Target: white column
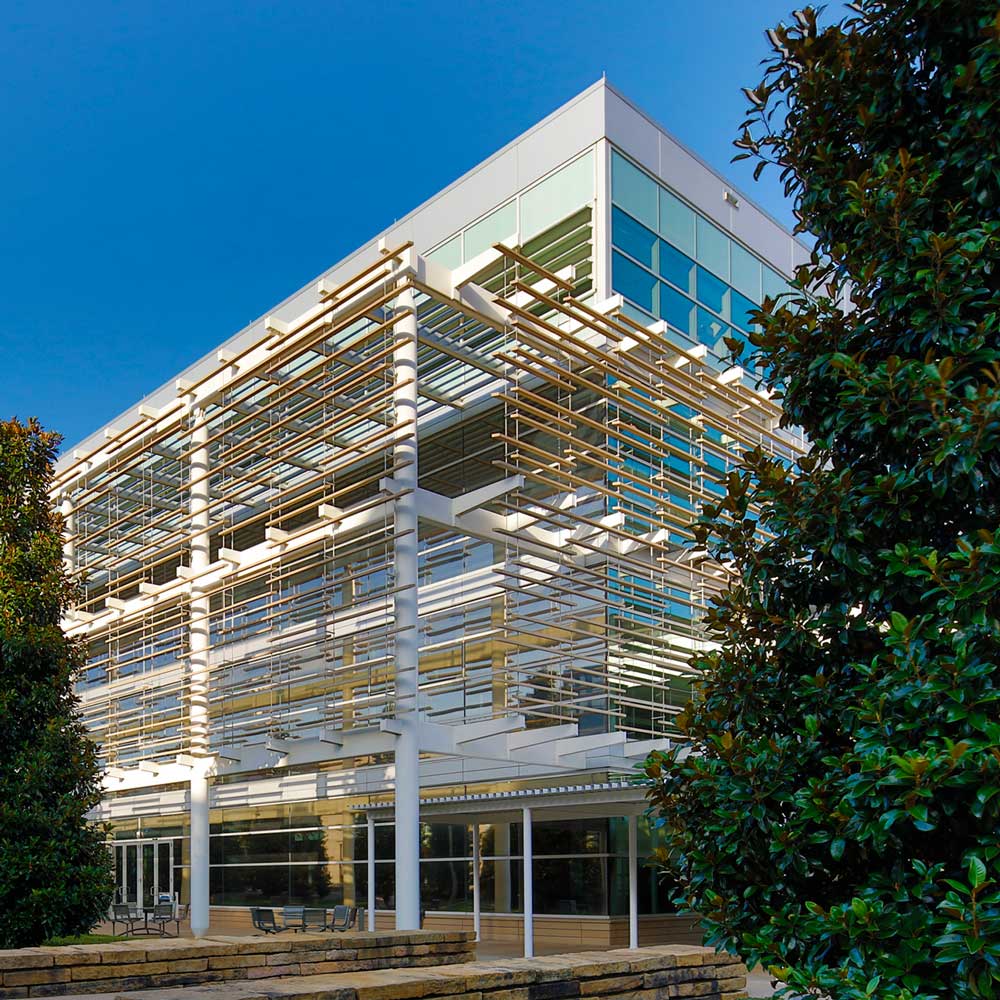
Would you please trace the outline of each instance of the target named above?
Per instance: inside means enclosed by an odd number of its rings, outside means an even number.
[[[481,936],[481,903],[480,880],[480,832],[479,823],[472,824],[472,854],[473,876],[473,908],[475,941],[479,943]]]
[[[638,948],[638,871],[637,846],[637,819],[636,815],[629,815],[628,820],[628,866],[629,888],[629,948]]]
[[[209,928],[209,805],[208,780],[201,768],[197,766],[190,779],[190,814],[191,830],[190,853],[190,924],[192,933],[196,938],[207,935]]]
[[[522,895],[523,899],[524,953],[525,958],[533,958],[533,877],[532,818],[531,809],[523,806],[523,880]]]
[[[420,923],[419,826],[419,745],[417,729],[417,705],[419,658],[418,639],[417,546],[418,519],[415,492],[417,485],[417,322],[413,289],[407,288],[401,291],[395,302],[397,348],[394,353],[394,403],[396,424],[409,423],[394,447],[395,470],[393,476],[398,488],[406,492],[395,500],[395,529],[397,534],[394,557],[395,573],[395,682],[396,716],[403,724],[397,737],[395,753],[395,922],[397,930],[418,930]]]
[[[209,681],[208,660],[210,600],[197,576],[192,583],[189,611],[189,742],[191,755],[206,756],[209,750],[208,685]],[[190,788],[191,814],[190,920],[192,933],[197,937],[208,933],[210,920],[209,897],[209,814],[208,781],[203,768],[197,768],[192,773]],[[191,538],[190,565],[193,574],[203,573],[210,561],[209,461],[208,428],[204,421],[204,412],[199,409],[191,414],[195,425],[191,435],[192,450],[189,469]]]
[[[367,919],[368,931],[375,932],[375,926],[376,891],[375,876],[375,824],[373,815],[369,813],[367,817],[367,877],[368,881],[367,904],[368,914]]]

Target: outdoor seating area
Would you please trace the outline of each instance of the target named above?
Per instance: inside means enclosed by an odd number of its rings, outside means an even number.
[[[188,916],[189,904],[176,904],[172,902],[162,902],[149,906],[140,906],[128,903],[113,903],[107,919],[111,924],[113,934],[126,936],[145,935],[156,935],[160,937],[179,937],[181,924]],[[167,929],[171,924],[174,928],[173,934]]]
[[[354,928],[358,920],[358,907],[343,905],[336,905],[331,912],[324,908],[315,908],[300,906],[286,906],[280,909],[280,920],[276,915],[276,908],[260,907],[250,907],[251,921],[254,928],[266,934],[277,934],[285,931],[304,932],[340,931],[345,932]]]

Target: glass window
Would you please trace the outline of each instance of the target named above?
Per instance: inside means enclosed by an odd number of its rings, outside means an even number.
[[[441,861],[424,861],[420,862],[421,904],[426,910],[449,911],[472,911],[472,863],[465,861]]]
[[[693,279],[694,262],[688,257],[671,245],[661,240],[659,244],[659,274],[686,293],[693,293]]]
[[[731,284],[743,295],[753,301],[759,303],[761,298],[761,264],[759,260],[737,243],[731,241]]]
[[[731,316],[732,322],[744,330],[748,331],[754,328],[749,315],[759,307],[752,301],[736,291],[731,291],[730,295],[731,301]]]
[[[657,224],[657,184],[648,176],[616,152],[612,154],[612,191],[613,201],[635,218],[651,229],[655,229]]]
[[[650,314],[639,309],[630,303],[626,301],[622,310],[623,314],[634,320],[644,326],[652,322],[653,318]]]
[[[614,289],[633,301],[641,307],[654,313],[653,299],[655,287],[657,283],[655,277],[616,251],[613,255],[613,285]]]
[[[569,164],[522,195],[520,203],[521,209],[520,238],[522,242],[566,217],[576,210],[592,202],[594,195],[593,153],[588,153]]]
[[[723,342],[723,338],[729,335],[729,327],[721,320],[704,309],[697,308],[697,340],[704,344],[719,357],[727,357],[729,353],[728,349]]]
[[[454,269],[462,264],[462,238],[460,233],[449,240],[436,249],[427,254],[427,258],[441,264],[450,269]]]
[[[289,866],[289,897],[292,904],[331,906],[345,904],[345,875],[353,880],[353,866],[342,865],[304,864]],[[226,882],[228,890],[229,881],[227,876]],[[226,869],[227,874],[233,869]]]
[[[498,209],[466,230],[464,256],[466,262],[472,259],[495,243],[509,239],[516,235],[516,206],[514,202],[510,203]]]
[[[210,856],[212,864],[225,864],[248,863],[256,864],[287,863],[289,859],[289,834],[283,831],[270,833],[221,836],[210,838]]]
[[[472,852],[470,827],[459,824],[434,824],[421,824],[421,841],[420,854],[421,858],[438,859],[442,858],[451,859],[470,856]]]
[[[762,282],[762,288],[763,296],[775,297],[789,291],[789,286],[784,277],[769,267],[763,265]]]
[[[632,257],[649,267],[653,267],[653,253],[656,242],[656,235],[616,207],[612,210],[613,240],[614,244]]]
[[[519,858],[493,860],[484,858],[480,865],[481,908],[483,912],[511,913],[521,911],[521,890],[523,882],[522,863]]]
[[[702,304],[724,316],[728,316],[729,296],[728,297],[729,288],[725,283],[700,266],[697,269],[697,298]]]
[[[542,914],[574,914],[599,915],[607,913],[606,876],[607,859],[601,857],[585,858],[535,859],[533,867],[533,904],[535,912]]]
[[[691,319],[694,307],[692,301],[668,285],[660,284],[660,317],[665,320],[668,324],[688,336],[692,336]]]
[[[394,897],[395,881],[394,877],[395,863],[381,862],[375,865],[375,886],[376,910],[390,908],[394,906],[395,901]],[[363,863],[356,863],[353,867],[353,887],[355,905],[367,905],[368,891],[368,878],[367,865]],[[345,887],[345,903],[347,900],[347,887]]]
[[[659,229],[662,236],[685,253],[693,257],[695,253],[695,212],[673,194],[660,187],[659,208]]]
[[[536,822],[533,826],[533,851],[536,858],[548,855],[564,855],[608,853],[608,821],[604,819],[567,819],[557,822]]]
[[[699,215],[697,221],[697,260],[726,280],[729,280],[729,250],[730,240],[723,232]]]

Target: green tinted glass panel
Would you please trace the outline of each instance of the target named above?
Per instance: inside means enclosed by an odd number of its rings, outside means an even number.
[[[426,255],[428,259],[435,261],[450,269],[454,269],[462,264],[462,238],[459,234]]]
[[[468,229],[465,234],[465,245],[464,260],[469,261],[495,243],[512,237],[516,231],[516,205],[512,202],[495,211]]]
[[[615,207],[612,214],[613,241],[616,246],[648,267],[653,268],[653,256],[657,238],[654,233],[636,221],[624,212]]]
[[[635,218],[651,229],[655,229],[657,224],[657,185],[653,180],[628,161],[615,152],[612,156],[612,200]]]
[[[612,281],[614,289],[644,309],[654,313],[654,291],[657,281],[652,275],[616,251],[613,255],[613,277]]]
[[[731,283],[736,290],[751,300],[759,303],[761,295],[761,264],[759,260],[737,243],[733,242],[731,246]]]
[[[671,243],[688,255],[693,257],[695,253],[695,212],[667,190],[661,188],[659,204],[659,226],[661,235]]]
[[[520,237],[522,242],[568,216],[578,209],[592,202],[594,193],[593,154],[588,153],[569,164],[522,195]]]
[[[694,262],[688,257],[671,245],[661,240],[659,244],[659,272],[661,276],[682,290],[689,293],[693,292],[693,282]]]
[[[726,281],[729,277],[729,238],[721,231],[702,217],[697,216],[697,260]]]

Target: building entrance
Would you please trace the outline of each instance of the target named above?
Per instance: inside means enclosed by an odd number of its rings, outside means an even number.
[[[174,901],[173,871],[173,840],[168,840],[117,841],[114,846],[115,882],[115,902],[150,908],[161,899]]]

